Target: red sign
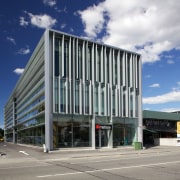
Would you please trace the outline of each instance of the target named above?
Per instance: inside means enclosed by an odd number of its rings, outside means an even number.
[[[112,126],[110,125],[102,125],[96,124],[95,129],[97,129],[98,131],[98,129],[111,130],[112,128]]]
[[[101,129],[101,126],[98,124],[97,123],[95,128],[97,129]]]

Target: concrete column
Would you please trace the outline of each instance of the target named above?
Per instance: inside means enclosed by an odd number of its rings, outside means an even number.
[[[53,92],[52,79],[53,74],[52,73],[52,62],[50,57],[54,57],[52,56],[53,52],[50,49],[52,45],[52,38],[50,38],[50,31],[48,30],[46,30],[44,36],[45,60],[45,142],[46,150],[48,151],[53,149],[53,121],[52,110],[53,108],[52,103],[53,105],[52,96]]]
[[[96,148],[95,139],[95,117],[93,114],[92,123],[92,130],[91,128],[92,132],[92,133],[91,137],[93,138],[91,138],[92,142],[92,149],[95,149]]]
[[[142,128],[143,124],[142,109],[142,71],[141,73],[142,69],[142,65],[141,56],[137,62],[138,63],[137,65],[139,66],[138,70],[139,68],[139,72],[136,73],[139,73],[139,87],[138,102],[138,142],[142,142],[143,144],[143,130]]]

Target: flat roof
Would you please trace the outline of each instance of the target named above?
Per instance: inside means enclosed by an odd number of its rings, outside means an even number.
[[[143,118],[150,119],[154,119],[169,120],[180,121],[180,114],[174,113],[163,112],[155,111],[143,110]]]

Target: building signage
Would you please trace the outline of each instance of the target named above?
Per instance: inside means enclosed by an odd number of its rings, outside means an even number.
[[[95,128],[98,129],[105,129],[103,130],[107,129],[105,130],[111,130],[112,128],[112,126],[110,125],[102,125],[96,124]]]
[[[178,121],[177,124],[177,146],[180,146],[180,121]]]

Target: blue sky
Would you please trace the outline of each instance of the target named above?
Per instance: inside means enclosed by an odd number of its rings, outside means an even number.
[[[28,1],[18,0],[2,0],[0,8],[0,57],[1,61],[0,72],[0,128],[3,124],[3,109],[5,104],[28,61],[35,47],[46,28],[51,28],[93,40],[103,42],[107,44],[134,51],[142,54],[142,81],[143,103],[143,109],[162,111],[173,111],[180,110],[180,32],[180,18],[179,14],[180,4],[179,0],[132,0],[123,0],[119,1],[115,0],[35,0]]]

